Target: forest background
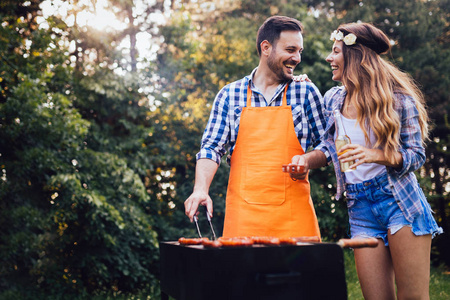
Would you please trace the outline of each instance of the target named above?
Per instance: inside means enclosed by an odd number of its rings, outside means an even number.
[[[449,165],[450,59],[449,0],[348,0],[338,1],[196,0],[104,0],[105,5],[123,27],[105,26],[114,20],[102,19],[103,27],[95,27],[79,20],[87,12],[96,17],[101,0],[1,0],[0,8],[0,299],[81,299],[104,293],[136,293],[144,290],[151,294],[158,294],[159,258],[158,242],[196,236],[195,229],[184,214],[183,202],[193,190],[195,158],[214,97],[221,87],[250,73],[258,62],[255,43],[257,29],[269,15],[286,15],[301,20],[305,28],[302,61],[295,74],[307,73],[323,94],[336,83],[332,82],[330,66],[324,60],[331,49],[330,33],[341,23],[361,21],[374,23],[389,35],[394,48],[386,57],[413,76],[424,92],[432,122],[431,140],[427,145],[427,161],[417,175],[435,213],[436,220],[446,233],[432,240],[432,261],[433,265],[450,266],[450,241],[449,232],[450,200]],[[334,172],[331,166],[311,172],[312,194],[324,241],[333,242],[348,235],[345,202],[334,200]],[[223,162],[209,191],[214,203],[214,225],[219,236],[222,231],[228,168]],[[50,15],[43,7],[52,8]]]

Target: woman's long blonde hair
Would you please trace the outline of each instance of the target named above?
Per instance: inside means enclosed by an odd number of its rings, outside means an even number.
[[[428,118],[423,95],[410,75],[401,71],[390,62],[382,58],[380,54],[386,53],[390,48],[389,38],[379,29],[369,23],[350,23],[340,25],[338,29],[345,35],[352,33],[357,37],[356,44],[349,46],[343,45],[344,69],[342,81],[347,91],[347,98],[357,109],[357,120],[365,135],[366,143],[370,144],[368,130],[374,133],[377,143],[371,147],[383,149],[385,157],[392,163],[397,163],[394,159],[394,153],[398,151],[400,144],[400,117],[394,108],[401,103],[396,103],[395,93],[401,93],[406,94],[414,98],[416,107],[419,113],[419,123],[423,142],[428,141]]]

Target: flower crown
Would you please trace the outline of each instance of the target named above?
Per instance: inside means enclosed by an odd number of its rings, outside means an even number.
[[[354,45],[356,42],[357,37],[353,33],[347,34],[344,38],[344,36],[343,32],[335,30],[331,35],[330,38],[330,40],[335,41],[343,41],[347,46]]]

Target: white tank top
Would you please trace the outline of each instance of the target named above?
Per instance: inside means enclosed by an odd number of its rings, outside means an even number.
[[[373,178],[385,172],[387,168],[383,165],[375,163],[364,163],[364,164],[357,166],[356,170],[349,172],[345,172],[344,175],[347,183],[352,184],[359,183]],[[368,148],[370,148],[376,143],[376,139],[373,133],[369,131],[369,137],[371,145],[366,145],[364,134],[358,123],[356,119],[348,119],[343,116],[342,115],[343,123],[347,135],[350,139],[352,144],[358,144]]]

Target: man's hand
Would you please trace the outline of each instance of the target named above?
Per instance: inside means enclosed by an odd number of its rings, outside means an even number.
[[[294,180],[300,180],[305,179],[307,174],[308,174],[309,169],[309,165],[307,161],[303,155],[294,155],[296,156],[292,157],[291,164],[289,164],[289,169],[290,177]]]
[[[212,201],[208,194],[210,185],[215,174],[218,168],[218,164],[212,160],[206,159],[199,159],[196,164],[196,169],[195,182],[193,192],[185,202],[185,213],[189,218],[192,223],[193,221],[193,217],[198,214],[198,207],[201,205],[206,206],[210,217],[212,218],[213,210],[213,206]]]
[[[310,169],[314,169],[326,166],[327,160],[325,155],[322,151],[318,150],[314,150],[302,155],[297,155],[293,156],[291,160],[291,164],[289,164],[289,170],[290,175],[293,180],[305,179]]]
[[[208,194],[202,191],[195,191],[194,189],[194,191],[190,196],[184,203],[185,207],[185,213],[189,218],[192,223],[193,221],[193,217],[198,214],[198,209],[200,205],[206,206],[208,212],[210,217],[212,218],[213,208],[212,200],[211,199]]]

